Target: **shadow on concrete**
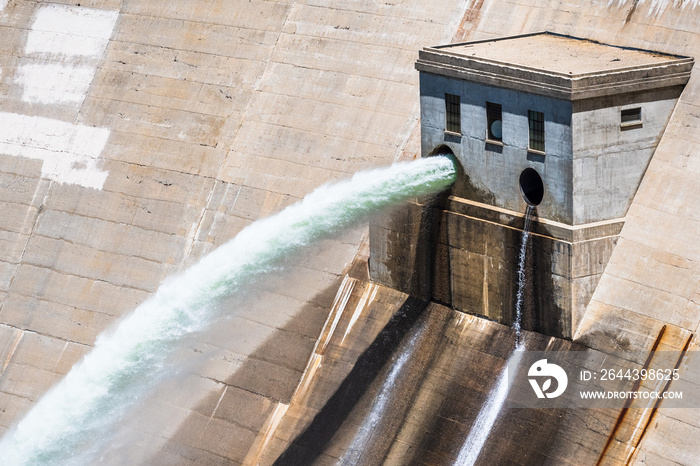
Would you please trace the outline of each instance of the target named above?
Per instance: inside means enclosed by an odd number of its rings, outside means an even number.
[[[444,212],[448,191],[427,199],[423,206],[421,212],[414,267],[411,272],[410,285],[411,294],[427,301],[435,301],[443,304],[451,302],[449,249],[446,245],[447,228]]]
[[[409,333],[428,303],[418,298],[409,297],[398,311],[390,320],[365,351],[361,354],[353,368],[324,406],[314,418],[310,424],[287,448],[276,461],[274,465],[309,465],[322,454],[338,430],[392,356],[405,336]]]

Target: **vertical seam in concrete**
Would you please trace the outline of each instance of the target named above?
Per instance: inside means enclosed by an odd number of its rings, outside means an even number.
[[[359,318],[363,311],[371,304],[374,299],[376,295],[377,291],[379,285],[369,283],[365,289],[351,317],[344,334],[340,344],[342,346],[346,338],[352,329],[354,325]]]
[[[2,375],[9,364],[21,340],[24,335],[24,330],[19,329],[19,333],[15,339],[12,345],[4,364],[2,370],[0,373]]]
[[[241,128],[244,122],[249,121],[249,116],[251,109],[258,107],[255,104],[258,100],[262,92],[260,88],[264,81],[278,46],[281,37],[289,20],[290,16],[296,5],[296,2],[290,4],[288,10],[280,28],[274,44],[271,48],[269,54],[266,58],[264,68],[255,82],[251,84],[252,94],[244,110],[239,118],[232,135],[231,142],[231,146],[223,148],[227,153],[217,172],[216,178],[220,180],[222,176],[222,171],[226,165],[226,160],[231,151],[231,147],[238,136]]]
[[[290,405],[279,402],[266,421],[263,436],[260,440],[257,446],[253,445],[241,464],[248,466],[259,465],[261,462],[261,458],[268,444],[273,437],[286,413]]]
[[[648,419],[636,443],[633,447],[627,458],[625,465],[629,465],[631,460],[638,454],[639,448],[640,445],[659,408],[663,398],[659,397],[652,408]],[[684,346],[674,368],[674,371],[679,368],[689,348],[695,334],[691,334],[686,341]],[[672,379],[670,379],[665,385],[661,393],[667,392],[671,385]]]
[[[628,398],[620,412],[604,446],[599,456],[596,466],[601,466],[614,440],[616,440],[616,435],[626,416],[630,408],[633,401],[633,398]],[[663,325],[659,331],[656,339],[642,368],[645,370],[649,368],[655,353],[662,340],[668,326]],[[633,385],[631,391],[635,392],[639,391],[642,381],[640,377]]]
[[[215,180],[205,202],[197,222],[192,225],[190,229],[191,233],[188,236],[185,245],[183,256],[181,263],[184,264],[190,255],[198,238],[206,214],[210,207],[211,201],[220,181]]]
[[[95,67],[95,71],[86,91],[85,96],[82,101],[78,110],[76,118],[76,122],[80,122],[85,102],[90,94],[96,80],[95,79],[97,72],[101,70],[107,56],[114,32],[117,28],[122,12],[123,2],[120,2],[119,9],[117,10],[107,10],[110,11],[117,11],[117,16],[116,20],[106,44],[101,57]]]
[[[224,389],[221,394],[216,405],[211,414],[207,422],[207,424],[203,430],[205,433],[209,424],[213,418],[221,403],[226,393],[229,386],[229,385],[224,384]]]
[[[17,272],[23,261],[30,242],[33,237],[41,218],[54,181],[41,178],[39,178],[32,200],[28,208],[24,223],[28,220],[28,217],[32,208],[37,208],[37,213],[34,219],[21,253],[15,268],[15,272],[12,276],[8,284],[8,291],[0,307],[0,312],[4,307],[4,305],[12,287]],[[43,197],[41,203],[37,206],[35,202],[43,189]]]
[[[62,340],[65,341],[65,342],[61,352],[58,357],[54,366],[52,369],[53,372],[55,372],[69,344],[69,340]]]

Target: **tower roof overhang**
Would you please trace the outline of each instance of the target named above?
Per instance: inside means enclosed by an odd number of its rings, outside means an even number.
[[[420,51],[415,68],[420,71],[483,84],[543,95],[566,100],[579,100],[617,94],[686,85],[694,62],[693,58],[639,49],[604,44],[599,42],[546,32],[513,36],[495,39],[427,47]]]

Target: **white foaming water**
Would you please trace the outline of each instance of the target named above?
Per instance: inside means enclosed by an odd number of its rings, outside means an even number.
[[[470,466],[474,465],[480,454],[496,421],[509,392],[513,378],[509,376],[509,367],[516,367],[523,354],[524,346],[517,344],[514,352],[512,353],[499,377],[495,387],[491,392],[481,409],[473,425],[467,438],[461,448],[457,459],[454,464],[458,466]]]
[[[353,466],[361,464],[360,459],[361,455],[367,448],[369,443],[373,437],[380,421],[384,416],[392,396],[392,392],[395,387],[397,380],[403,369],[407,361],[412,357],[418,340],[423,333],[425,327],[421,325],[415,332],[411,338],[403,347],[402,351],[392,367],[383,384],[379,393],[373,403],[372,408],[362,425],[343,455],[340,459],[338,464],[345,466]]]
[[[244,229],[234,238],[182,273],[163,282],[157,292],[111,330],[100,335],[92,351],[34,406],[27,415],[0,440],[0,464],[7,465],[89,464],[90,455],[99,453],[99,445],[94,444],[131,407],[171,370],[165,360],[183,336],[206,329],[218,316],[217,305],[221,299],[232,294],[243,294],[253,280],[279,268],[283,259],[315,240],[358,222],[370,212],[406,201],[412,197],[433,194],[448,188],[456,179],[454,163],[446,157],[432,157],[412,162],[395,164],[391,167],[359,173],[347,181],[320,187],[300,202],[271,217],[257,221]]]
[[[513,327],[516,333],[516,342],[515,349],[509,358],[504,369],[501,373],[494,388],[483,405],[469,434],[462,446],[455,464],[457,466],[471,466],[475,464],[497,419],[509,392],[513,378],[509,376],[508,367],[517,367],[525,348],[522,339],[522,312],[526,279],[525,275],[527,246],[530,233],[530,226],[535,210],[534,206],[529,205],[525,215],[518,265],[518,287],[516,297],[516,317]]]
[[[525,263],[528,241],[530,233],[530,225],[535,208],[529,205],[526,211],[519,255],[518,269],[517,273],[518,279],[518,285],[516,297],[516,318],[513,327],[516,333],[516,344],[520,344],[522,329],[522,311],[524,300],[524,295],[526,282],[525,271]]]

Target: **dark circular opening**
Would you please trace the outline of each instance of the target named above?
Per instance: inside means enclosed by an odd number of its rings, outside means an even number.
[[[446,145],[440,145],[432,150],[428,155],[429,157],[432,156],[442,155],[445,156],[455,157],[454,152]]]
[[[536,206],[540,204],[544,195],[544,187],[542,179],[535,169],[530,168],[526,168],[521,174],[519,179],[520,189],[524,199],[528,205]]]
[[[464,171],[460,163],[451,148],[444,144],[434,148],[431,152],[428,153],[427,157],[440,156],[446,157],[452,161],[454,168],[456,172],[456,183],[458,183],[460,179],[462,179],[464,175]],[[453,193],[455,187],[454,185],[449,189],[448,195]]]

